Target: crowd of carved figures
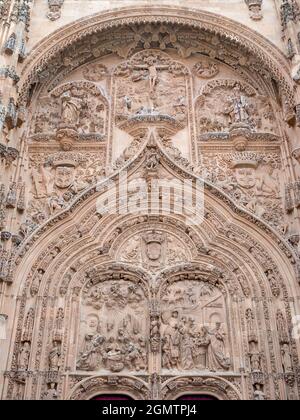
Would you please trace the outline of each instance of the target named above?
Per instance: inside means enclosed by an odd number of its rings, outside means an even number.
[[[82,342],[77,364],[77,369],[89,371],[106,370],[117,373],[126,370],[139,372],[147,370],[148,346],[146,328],[148,327],[147,322],[147,307],[142,289],[136,284],[128,282],[105,282],[104,284],[93,286],[85,290],[84,297],[83,317],[81,330],[83,334],[81,338]]]

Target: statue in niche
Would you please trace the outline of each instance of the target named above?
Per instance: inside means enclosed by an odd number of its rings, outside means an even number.
[[[287,344],[283,344],[281,350],[282,361],[283,367],[285,373],[289,373],[293,371],[293,367],[290,351],[289,345]]]
[[[230,366],[230,360],[226,357],[225,352],[225,339],[226,335],[222,328],[221,323],[216,323],[216,328],[209,333],[210,339],[210,343],[208,347],[208,365],[209,369],[213,371],[217,371],[223,369],[227,370]]]
[[[254,387],[255,387],[254,392],[254,400],[258,401],[262,401],[266,399],[265,393],[263,392],[262,385],[258,384],[255,384]]]
[[[49,386],[48,390],[44,393],[42,399],[45,400],[56,400],[58,399],[58,395],[57,388],[56,390],[57,384],[55,383],[50,383]]]
[[[77,126],[79,118],[82,102],[81,100],[72,96],[70,91],[63,93],[61,97],[62,110],[62,114],[61,116],[62,122],[68,125]]]
[[[251,368],[252,372],[261,372],[261,354],[257,351],[252,351],[254,352],[250,353],[250,360]]]
[[[53,345],[49,353],[49,367],[51,371],[58,371],[60,367],[60,363],[61,351],[59,343],[56,340],[55,342],[54,340]]]
[[[173,370],[204,370],[217,371],[230,370],[231,362],[227,354],[227,345],[226,334],[223,325],[218,319],[225,317],[225,312],[223,296],[215,287],[208,283],[204,282],[185,282],[182,286],[176,283],[169,287],[164,291],[162,300],[164,309],[162,316],[163,323],[165,327],[162,336],[162,364],[164,369]]]
[[[229,116],[230,124],[240,123],[244,123],[248,124],[249,120],[249,105],[246,97],[242,95],[239,84],[237,84],[233,89],[233,96],[230,96],[228,100],[228,107],[225,109],[224,114]]]
[[[17,364],[18,368],[18,370],[23,371],[27,371],[29,365],[30,351],[30,343],[28,342],[23,342],[19,351]]]

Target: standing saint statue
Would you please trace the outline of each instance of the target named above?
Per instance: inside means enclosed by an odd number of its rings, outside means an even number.
[[[70,91],[64,93],[61,97],[62,110],[62,114],[61,118],[63,123],[73,125],[77,125],[79,118],[80,111],[82,103],[83,102],[79,99],[71,96],[71,95]]]

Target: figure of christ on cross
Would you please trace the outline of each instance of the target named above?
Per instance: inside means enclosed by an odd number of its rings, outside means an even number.
[[[157,59],[153,56],[149,57],[145,59],[145,64],[143,65],[135,65],[134,68],[136,70],[147,70],[149,74],[149,89],[150,93],[154,93],[155,87],[158,81],[158,71],[161,70],[166,70],[170,67],[167,65],[156,65],[156,63]]]

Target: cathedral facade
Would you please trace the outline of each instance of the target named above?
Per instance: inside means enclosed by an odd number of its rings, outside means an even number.
[[[300,0],[110,0],[0,0],[0,400],[87,400],[119,397],[137,400],[174,400],[190,398],[225,400],[299,400],[300,394],[300,8]]]

